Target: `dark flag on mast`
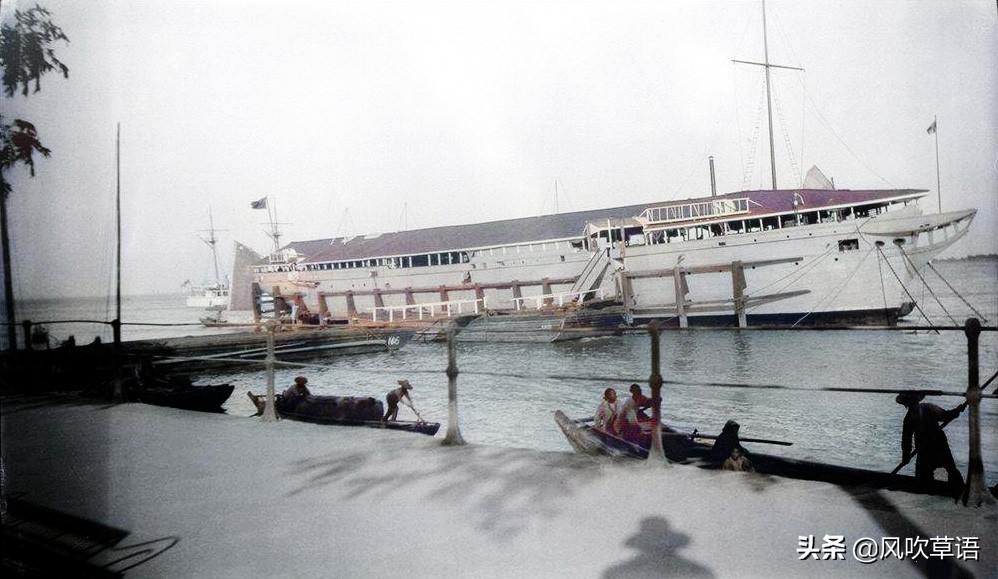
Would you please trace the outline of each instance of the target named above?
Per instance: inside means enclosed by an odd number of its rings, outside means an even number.
[[[251,202],[251,209],[267,209],[267,196],[258,200]]]
[[[927,132],[928,134],[932,134],[936,132],[937,127],[937,123],[934,119],[934,122],[928,127]]]

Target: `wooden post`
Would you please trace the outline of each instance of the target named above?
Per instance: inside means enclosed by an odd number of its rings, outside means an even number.
[[[326,325],[326,321],[329,316],[328,303],[327,305],[326,296],[319,292],[318,297],[319,316],[320,314],[319,325],[324,326]]]
[[[455,331],[453,327],[449,327],[447,332],[448,365],[446,370],[446,374],[448,378],[448,426],[443,445],[462,445],[466,444],[460,432],[458,424],[457,393],[457,378],[459,373],[456,363]]]
[[[30,320],[23,320],[21,324],[22,324],[25,346],[25,350],[33,350],[33,345],[31,339],[32,328],[33,324]]]
[[[352,319],[358,316],[356,308],[354,294],[352,291],[348,291],[346,295],[347,309],[348,317]]]
[[[252,288],[253,304],[252,302],[253,319],[254,323],[259,323],[261,319],[262,315],[261,299],[262,293],[259,283],[255,282],[252,284]]]
[[[737,317],[739,329],[747,327],[747,320],[745,307],[744,290],[747,286],[744,275],[744,269],[741,261],[733,261],[731,267],[732,283],[734,306],[734,310]]]
[[[652,439],[648,457],[649,462],[656,466],[669,464],[665,456],[662,441],[661,418],[661,388],[663,381],[660,371],[660,329],[658,321],[653,321],[648,327],[651,339],[651,373],[649,379],[649,385],[652,397],[655,401],[652,416],[653,425],[651,435]]]
[[[981,452],[980,429],[980,409],[981,393],[979,377],[979,338],[981,331],[980,321],[975,318],[968,318],[965,323],[965,332],[968,342],[968,385],[966,393],[966,400],[969,411],[969,447],[968,472],[965,485],[961,499],[964,506],[971,504],[976,507],[981,507],[984,503],[993,506],[998,502],[986,486]]]
[[[679,320],[679,324],[681,328],[688,328],[688,319],[685,308],[685,299],[686,291],[683,276],[685,275],[677,266],[674,271],[674,283],[677,313]]]
[[[545,295],[550,295],[552,292],[552,287],[548,277],[542,278],[542,293]],[[549,297],[543,299],[543,307],[549,307],[553,305],[553,299]]]
[[[266,373],[266,382],[267,386],[265,407],[261,416],[261,421],[266,422],[273,422],[278,420],[275,403],[275,377],[274,372],[275,352],[275,333],[278,322],[275,320],[268,320],[265,325],[267,333],[267,351],[265,359]]]
[[[384,300],[381,289],[375,289],[375,293],[374,297],[375,301],[375,307],[385,308]]]
[[[522,297],[522,292],[520,284],[518,281],[514,280],[511,284],[511,289],[516,311],[521,309],[522,302],[520,301]]]
[[[415,305],[415,302],[412,288],[408,286],[405,290],[405,301],[406,305]]]

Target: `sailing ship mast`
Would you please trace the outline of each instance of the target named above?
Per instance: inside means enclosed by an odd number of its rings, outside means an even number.
[[[764,62],[760,63],[747,61],[735,60],[731,62],[761,66],[765,67],[768,122],[768,131],[770,152],[772,187],[773,191],[777,189],[773,122],[772,107],[771,84],[771,68],[779,68],[802,71],[805,70],[802,68],[772,64],[769,62],[768,51],[768,35],[766,21],[766,17],[765,0],[762,0],[763,33],[764,47]]]
[[[213,222],[213,218],[210,206],[209,207],[209,220],[210,228],[208,231],[208,239],[201,237],[199,238],[210,247],[213,257],[214,270],[215,274],[216,287],[221,288],[222,286],[219,271],[216,246],[217,242],[215,235],[216,230],[214,229]]]
[[[118,401],[123,400],[121,370],[121,261],[122,252],[121,245],[121,200],[120,177],[120,124],[118,122],[116,136],[116,262],[116,318],[112,321],[113,341],[113,348],[112,352],[114,373],[114,399]]]

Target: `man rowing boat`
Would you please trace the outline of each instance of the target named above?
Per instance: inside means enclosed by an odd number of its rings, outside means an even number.
[[[916,452],[915,477],[924,482],[933,481],[935,469],[944,468],[947,473],[947,480],[957,493],[963,489],[964,481],[960,472],[956,467],[946,436],[940,424],[955,419],[968,406],[965,402],[950,410],[945,410],[934,404],[920,402],[926,395],[918,392],[901,392],[896,398],[897,403],[906,406],[908,410],[903,420],[902,437],[902,463],[908,462],[913,454],[912,441]]]

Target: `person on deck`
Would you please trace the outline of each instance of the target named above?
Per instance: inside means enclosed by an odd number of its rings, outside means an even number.
[[[613,422],[618,410],[618,403],[615,390],[612,388],[606,388],[603,395],[603,399],[597,409],[594,419],[594,427],[598,430],[609,433],[612,433]]]
[[[308,397],[312,395],[306,385],[308,381],[306,377],[302,376],[297,376],[294,380],[294,384],[286,389],[282,394],[282,409],[288,411],[294,411],[296,407]]]
[[[901,392],[896,398],[897,403],[908,408],[903,421],[902,436],[902,463],[907,463],[913,454],[912,441],[917,452],[915,470],[915,477],[922,481],[933,481],[936,468],[944,468],[947,473],[947,480],[957,494],[962,490],[965,481],[956,466],[948,444],[948,440],[939,423],[955,419],[968,406],[965,402],[950,410],[945,410],[931,403],[920,403],[926,395],[916,392]]]
[[[643,422],[652,419],[644,410],[651,409],[655,402],[655,399],[643,395],[642,390],[640,385],[635,383],[630,385],[629,389],[631,397],[635,403],[635,407],[638,420]]]
[[[398,412],[398,403],[404,398],[408,400],[411,407],[412,401],[408,391],[412,389],[411,384],[406,380],[398,380],[399,388],[392,390],[386,394],[387,409],[383,421],[396,421]]]
[[[635,398],[632,396],[624,399],[621,403],[614,421],[614,430],[616,435],[633,444],[642,445],[649,436],[644,434],[640,426],[639,421],[637,402]]]

